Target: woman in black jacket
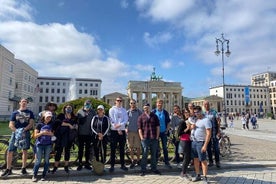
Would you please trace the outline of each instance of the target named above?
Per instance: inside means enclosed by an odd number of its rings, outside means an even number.
[[[191,123],[187,122],[189,117],[189,111],[188,109],[184,109],[184,120],[179,123],[178,129],[177,131],[180,142],[179,144],[179,148],[178,150],[180,154],[183,154],[183,160],[182,171],[180,175],[184,179],[188,181],[190,181],[190,177],[187,174],[187,169],[191,159],[191,149],[190,130],[190,124]]]
[[[91,122],[92,136],[94,137],[93,141],[94,155],[97,161],[99,161],[99,154],[101,157],[101,162],[104,163],[105,163],[106,159],[106,154],[108,139],[108,133],[110,129],[110,122],[108,117],[104,115],[104,107],[103,105],[99,105],[97,108],[97,115],[94,116]]]

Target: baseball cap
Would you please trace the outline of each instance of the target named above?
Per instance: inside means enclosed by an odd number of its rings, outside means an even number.
[[[45,118],[50,116],[51,117],[52,117],[52,113],[50,111],[46,111],[44,114]]]
[[[104,111],[104,106],[102,105],[100,105],[96,108],[99,109],[103,109]]]

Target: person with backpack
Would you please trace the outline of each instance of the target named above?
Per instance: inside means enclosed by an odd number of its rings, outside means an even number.
[[[73,109],[73,105],[69,104],[65,104],[63,108],[63,113],[58,114],[57,119],[58,127],[54,135],[58,138],[55,142],[55,150],[56,152],[55,157],[55,161],[53,170],[51,171],[53,174],[57,171],[58,167],[61,157],[61,155],[64,149],[64,158],[65,162],[64,165],[64,169],[66,173],[69,173],[69,166],[70,154],[70,150],[77,136],[77,127],[78,129],[77,123],[77,119],[74,113]]]
[[[42,118],[40,123],[38,123],[34,131],[34,137],[36,140],[35,147],[36,145],[36,158],[33,170],[33,175],[32,180],[33,182],[37,182],[38,180],[37,176],[40,164],[41,164],[42,159],[44,159],[44,169],[42,175],[41,181],[45,180],[46,173],[48,172],[49,165],[49,161],[50,153],[52,149],[52,138],[54,135],[52,127],[54,122],[52,120],[52,113],[49,111],[45,111],[43,114]]]

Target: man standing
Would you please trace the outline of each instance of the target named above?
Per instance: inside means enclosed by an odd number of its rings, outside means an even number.
[[[142,151],[141,171],[141,176],[145,176],[146,172],[147,161],[148,153],[149,149],[151,152],[151,171],[155,173],[156,174],[161,174],[159,170],[157,170],[157,160],[156,155],[157,157],[158,142],[160,130],[160,126],[158,117],[152,112],[150,112],[150,106],[149,104],[145,104],[143,108],[144,109],[144,113],[138,118],[138,130],[141,141],[143,152]]]
[[[109,115],[111,122],[111,133],[110,137],[111,137],[110,145],[111,149],[111,168],[110,166],[109,172],[114,172],[115,158],[116,151],[117,145],[119,142],[120,162],[121,166],[120,168],[125,171],[129,169],[125,166],[125,162],[124,158],[125,154],[126,134],[125,128],[128,121],[128,117],[126,109],[122,107],[122,97],[117,97],[115,102],[115,106],[112,107],[109,111]]]
[[[197,118],[195,125],[191,125],[194,130],[194,140],[192,143],[192,153],[194,157],[194,164],[196,175],[192,180],[193,181],[200,181],[201,179],[199,168],[199,165],[201,161],[201,163],[203,175],[203,183],[206,184],[208,183],[207,178],[208,164],[207,166],[206,153],[207,149],[211,136],[211,131],[212,125],[209,119],[205,117],[204,117],[201,106],[197,106],[194,108],[194,112]]]
[[[140,138],[138,132],[138,127],[137,122],[138,118],[142,113],[142,111],[136,107],[136,101],[133,99],[131,99],[130,102],[130,108],[127,112],[128,116],[128,122],[127,131],[128,137],[127,135],[128,140],[128,144],[130,152],[131,162],[130,169],[134,168],[135,164],[134,155],[134,150],[136,150],[137,162],[137,164],[140,164],[141,145],[141,143]]]
[[[213,162],[213,153],[214,150],[216,166],[218,168],[220,168],[220,162],[219,153],[220,155],[219,146],[219,141],[218,137],[220,137],[220,118],[216,111],[214,109],[210,109],[210,106],[209,101],[205,100],[203,104],[205,110],[204,114],[206,118],[208,118],[211,122],[212,123],[211,136],[210,143],[209,141],[207,152],[208,152],[209,164],[208,166],[211,167],[214,165]],[[213,151],[211,150],[213,149]]]
[[[24,98],[19,101],[20,106],[18,110],[14,111],[11,115],[10,121],[9,124],[9,128],[11,129],[12,133],[9,143],[7,159],[7,166],[6,170],[2,173],[1,177],[7,177],[7,176],[12,174],[11,170],[13,157],[13,152],[17,150],[18,148],[23,150],[22,161],[22,165],[21,174],[23,175],[27,174],[26,168],[27,156],[27,151],[30,147],[30,131],[33,127],[34,123],[34,117],[33,112],[27,109],[27,105],[28,103],[27,99]]]
[[[156,106],[157,108],[153,110],[153,114],[154,112],[157,116],[159,120],[160,124],[160,133],[159,137],[161,138],[162,147],[163,151],[165,165],[169,168],[172,168],[169,162],[168,154],[167,143],[167,138],[169,131],[169,126],[170,120],[169,113],[164,109],[163,108],[163,100],[159,99],[157,99]]]
[[[86,100],[82,109],[81,109],[77,112],[78,124],[78,137],[79,145],[78,156],[79,164],[77,168],[78,172],[79,171],[81,170],[83,166],[82,161],[84,148],[85,146],[85,163],[84,167],[89,170],[92,170],[92,167],[91,167],[89,162],[90,158],[90,150],[91,144],[93,140],[92,132],[91,127],[91,123],[92,119],[96,114],[97,113],[93,110],[91,100]]]

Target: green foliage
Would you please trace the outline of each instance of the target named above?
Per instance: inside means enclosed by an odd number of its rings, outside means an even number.
[[[11,131],[9,127],[9,122],[7,121],[1,121],[0,124],[0,135],[10,135],[11,133]]]
[[[265,115],[267,115],[267,118],[272,118],[272,114],[273,115],[271,112],[269,112]]]
[[[62,108],[66,105],[71,103],[74,108],[74,113],[76,114],[78,110],[82,108],[84,104],[85,101],[87,100],[91,100],[92,106],[95,111],[98,106],[99,105],[103,105],[105,109],[105,114],[108,115],[108,112],[111,107],[110,105],[100,100],[93,98],[82,98],[78,99],[70,101],[64,103],[59,105],[57,111],[56,110],[57,114],[58,114],[62,112]]]

